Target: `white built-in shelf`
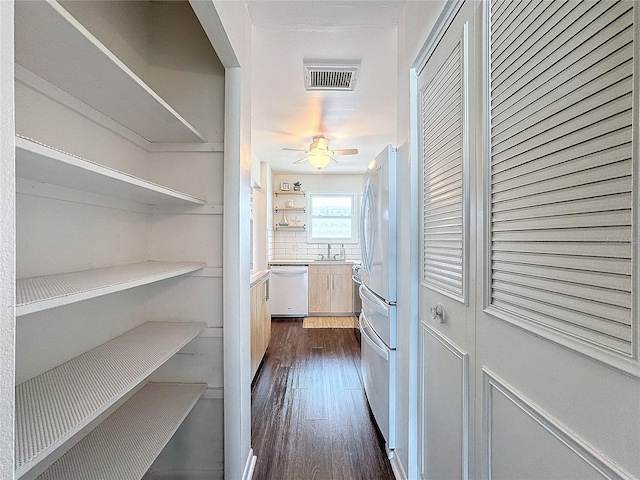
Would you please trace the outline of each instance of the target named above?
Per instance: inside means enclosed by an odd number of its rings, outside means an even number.
[[[304,231],[306,227],[306,225],[302,225],[296,226],[298,225],[293,225],[283,226],[276,224],[275,227],[276,230],[281,230],[300,231]]]
[[[21,27],[15,32],[15,61],[32,72],[151,142],[205,142],[204,137],[59,4],[53,0],[16,2],[15,10],[15,23]]]
[[[199,323],[148,322],[104,344],[17,386],[16,391],[16,478],[32,478],[34,472],[39,473],[52,464],[101,420],[121,404],[154,371],[202,331],[206,325]],[[141,446],[127,443],[129,449],[136,450]],[[118,463],[121,459],[113,458],[108,464]],[[148,406],[149,410],[155,410],[154,406]],[[133,417],[125,420],[133,422]],[[115,478],[129,478],[124,476]]]
[[[274,193],[276,197],[281,196],[287,196],[291,195],[296,196],[306,196],[306,192],[304,191],[298,191],[293,190],[289,191],[275,191]]]
[[[196,271],[206,267],[205,263],[179,262],[159,262],[151,261],[147,262],[54,275],[25,278],[16,280],[16,315],[19,316],[61,306],[163,280]]]
[[[275,212],[280,212],[284,211],[289,212],[306,212],[306,207],[275,207]]]
[[[152,205],[205,205],[206,201],[136,177],[54,148],[28,138],[16,135],[16,176],[38,182],[42,182],[121,199]]]
[[[144,387],[76,445],[40,476],[38,480],[137,480],[141,479],[206,389],[205,384],[147,383]]]

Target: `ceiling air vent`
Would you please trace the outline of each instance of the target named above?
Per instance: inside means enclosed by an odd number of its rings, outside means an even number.
[[[355,82],[359,65],[357,64],[342,65],[312,64],[304,64],[305,90],[348,91],[353,91],[355,86]]]

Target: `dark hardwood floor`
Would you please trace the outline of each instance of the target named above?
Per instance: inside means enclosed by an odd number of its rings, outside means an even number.
[[[252,388],[252,444],[257,460],[253,478],[257,480],[366,480],[385,480],[394,478],[389,461],[384,451],[384,442],[370,413],[360,378],[360,348],[352,329],[303,329],[301,319],[272,319],[272,336],[263,364],[254,381]]]

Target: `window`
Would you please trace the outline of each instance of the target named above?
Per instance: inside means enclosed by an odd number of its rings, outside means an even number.
[[[309,225],[307,242],[312,243],[357,243],[357,223],[355,203],[355,193],[309,193],[309,200],[308,219]]]

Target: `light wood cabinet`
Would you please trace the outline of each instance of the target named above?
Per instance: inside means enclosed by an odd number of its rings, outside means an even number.
[[[271,337],[271,318],[269,296],[269,279],[267,278],[254,286],[250,289],[251,317],[251,376],[254,377],[265,353]]]
[[[309,265],[309,311],[310,315],[317,314],[328,315],[338,315],[351,314],[353,311],[352,280],[351,265],[347,264],[343,265]]]

